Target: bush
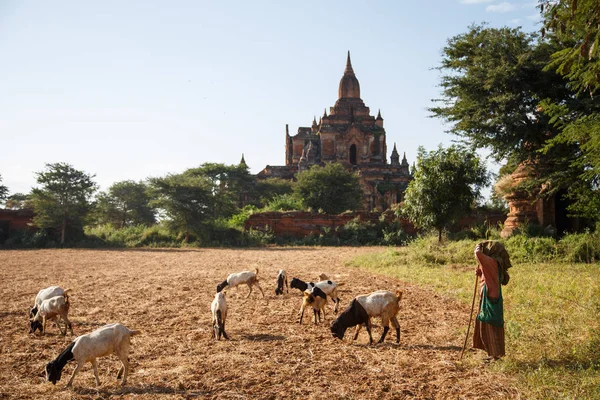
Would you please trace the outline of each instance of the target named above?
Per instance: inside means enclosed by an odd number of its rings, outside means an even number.
[[[505,241],[506,248],[511,258],[511,262],[544,262],[556,259],[557,251],[556,240],[551,237],[532,237],[522,234],[514,234]]]
[[[368,222],[362,221],[357,217],[346,223],[340,233],[339,236],[342,243],[352,245],[369,245],[378,244],[379,239],[383,237],[382,230],[375,224]]]
[[[566,235],[559,241],[558,246],[559,251],[565,261],[570,262],[578,262],[593,263],[600,260],[600,233],[598,232],[593,233],[587,232],[586,233],[576,234],[570,234]]]

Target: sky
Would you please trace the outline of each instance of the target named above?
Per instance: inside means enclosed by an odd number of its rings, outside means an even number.
[[[0,0],[0,174],[10,193],[27,193],[37,185],[35,173],[43,171],[47,163],[65,162],[93,176],[102,191],[121,180],[139,180],[179,173],[207,162],[238,164],[242,155],[254,175],[268,165],[285,165],[285,124],[294,135],[299,126],[308,126],[337,100],[338,86],[350,51],[353,68],[361,86],[361,97],[375,117],[379,109],[384,120],[389,156],[394,144],[412,165],[420,145],[429,151],[457,140],[440,119],[432,118],[427,110],[441,94],[439,65],[447,39],[467,31],[470,25],[486,22],[493,27],[521,27],[526,31],[540,30],[540,17],[535,0],[317,1],[212,1],[190,0],[151,1],[145,0],[57,1]]]

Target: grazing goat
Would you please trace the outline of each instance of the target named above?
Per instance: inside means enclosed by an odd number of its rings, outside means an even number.
[[[283,294],[284,284],[287,290],[287,293],[289,293],[289,287],[288,283],[287,274],[285,270],[280,270],[277,277],[277,287],[274,294],[278,295]]]
[[[229,340],[229,338],[225,331],[225,323],[227,316],[227,305],[224,290],[215,295],[213,302],[211,303],[212,321],[213,326],[212,337],[220,340],[222,334],[225,339]]]
[[[30,309],[30,313],[29,317],[32,318],[36,315],[40,304],[45,300],[53,297],[60,296],[70,291],[70,289],[64,289],[59,286],[50,286],[50,287],[40,290],[36,296],[34,302],[34,306]]]
[[[304,316],[304,310],[306,306],[311,306],[313,309],[314,316],[314,320],[315,326],[317,323],[317,315],[318,317],[318,321],[321,322],[321,309],[323,313],[323,319],[325,316],[325,306],[327,302],[327,297],[325,293],[317,287],[313,287],[310,293],[307,291],[303,292],[303,302],[299,313],[300,317],[299,323],[302,324],[303,314]]]
[[[123,375],[122,385],[126,384],[129,368],[129,364],[128,357],[131,337],[141,333],[140,331],[132,331],[123,325],[118,323],[108,325],[104,326],[88,334],[77,337],[56,359],[48,363],[45,368],[47,380],[54,384],[61,379],[62,370],[67,363],[73,359],[78,363],[66,387],[71,387],[75,376],[82,366],[88,361],[92,364],[97,386],[100,385],[97,366],[97,358],[112,354],[116,354],[122,364],[117,374],[117,380]]]
[[[316,283],[310,282],[305,282],[297,278],[292,278],[290,286],[297,289],[301,290],[303,292],[312,289],[313,287],[317,287],[322,290],[325,294],[331,298],[334,303],[334,313],[337,313],[339,305],[340,300],[337,291],[337,287],[343,285],[343,283],[337,283],[330,280],[324,280]]]
[[[70,307],[69,297],[66,292],[62,295],[56,296],[42,301],[38,308],[36,315],[30,320],[30,329],[29,333],[34,333],[39,329],[44,336],[46,329],[46,324],[48,320],[53,320],[60,331],[62,335],[66,335],[67,327],[73,335],[72,325],[68,318],[68,314]],[[63,331],[58,321],[58,316],[65,322],[65,330]]]
[[[258,268],[256,268],[254,272],[250,271],[246,271],[237,273],[233,273],[228,276],[226,280],[221,283],[217,285],[217,293],[221,292],[225,287],[233,288],[241,284],[247,284],[249,288],[249,292],[246,298],[248,298],[252,291],[252,286],[256,286],[260,291],[264,298],[264,293],[259,285],[257,276],[258,272]]]
[[[369,344],[372,344],[373,340],[371,332],[371,317],[381,316],[382,322],[384,329],[381,337],[379,343],[383,342],[389,329],[390,320],[396,330],[396,343],[400,342],[400,326],[396,316],[399,311],[399,302],[402,296],[402,291],[398,290],[395,294],[390,291],[380,290],[368,295],[363,295],[355,297],[348,308],[342,312],[336,320],[331,325],[331,331],[333,336],[340,339],[343,339],[346,329],[353,326],[357,326],[353,340],[356,340],[362,324],[366,326],[367,331],[369,335]]]

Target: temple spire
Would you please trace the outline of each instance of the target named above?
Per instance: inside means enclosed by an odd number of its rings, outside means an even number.
[[[393,150],[390,157],[391,163],[391,165],[398,165],[400,164],[399,159],[399,155],[397,151],[396,144],[395,142],[394,145]]]
[[[327,111],[325,107],[323,117],[327,117]]]
[[[240,162],[239,165],[243,165],[247,166],[246,161],[245,163],[244,153],[242,153],[242,157]]]
[[[348,51],[346,68],[345,69],[344,74],[350,74],[354,75],[354,72],[351,63],[350,52]]]

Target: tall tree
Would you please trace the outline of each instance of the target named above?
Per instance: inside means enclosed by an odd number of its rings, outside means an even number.
[[[84,222],[91,207],[90,202],[91,197],[98,187],[93,180],[94,176],[75,169],[67,163],[46,164],[46,170],[36,173],[37,182],[42,187],[32,190],[32,201],[35,213],[34,224],[42,229],[51,228],[60,232],[60,243],[64,245],[68,227],[74,233],[82,233]]]
[[[329,163],[322,167],[317,165],[313,166],[308,170],[302,172],[297,175],[297,181],[294,187],[294,192],[301,198],[304,205],[316,209],[322,209],[325,213],[332,214],[337,214],[347,210],[357,210],[361,207],[362,193],[358,177],[353,173],[345,170],[341,164],[335,163]]]
[[[548,99],[543,105],[544,110],[550,117],[555,128],[559,130],[559,134],[549,142],[544,151],[551,152],[557,147],[567,145],[578,148],[578,156],[572,159],[570,167],[579,171],[579,179],[569,184],[569,197],[574,201],[569,208],[574,214],[584,216],[596,220],[600,219],[600,99],[598,95],[600,88],[600,3],[596,0],[539,0],[540,8],[544,17],[543,34],[548,34],[560,42],[562,47],[554,53],[547,69],[553,71],[555,70],[569,81],[569,85],[577,92],[577,98],[562,102],[555,101]]]
[[[521,185],[521,189],[538,196],[551,196],[564,189],[574,188],[573,182],[590,187],[580,179],[585,167],[580,163],[581,148],[580,143],[559,139],[562,129],[553,110],[563,106],[574,111],[594,107],[587,102],[580,101],[561,75],[546,67],[557,50],[563,45],[552,36],[540,41],[537,35],[524,33],[519,29],[502,28],[498,29],[481,26],[471,26],[468,32],[449,39],[439,69],[443,74],[441,79],[442,99],[435,100],[442,105],[430,109],[435,117],[440,117],[451,124],[450,132],[460,137],[474,149],[489,148],[497,161],[506,160],[515,167],[525,160],[532,171],[530,178]]]
[[[201,237],[212,219],[213,203],[212,184],[207,178],[191,174],[184,173],[158,178],[149,178],[150,185],[153,190],[153,200],[151,204],[163,212],[171,229],[184,234],[187,243],[192,233]]]
[[[151,225],[156,222],[153,208],[149,204],[151,200],[148,192],[148,188],[145,183],[128,180],[115,183],[109,188],[107,192],[100,194],[97,199],[96,210],[96,217],[99,223],[110,223],[115,226],[122,227],[134,225]]]
[[[186,175],[202,177],[210,183],[210,189],[213,197],[211,213],[214,218],[229,217],[235,213],[238,208],[245,205],[244,196],[246,195],[250,196],[253,189],[254,179],[250,173],[246,164],[244,163],[237,165],[227,165],[220,163],[204,163],[200,167],[189,169],[185,171]]]
[[[405,204],[402,210],[411,221],[419,228],[435,228],[438,232],[438,238],[440,242],[443,230],[471,211],[480,196],[481,189],[489,183],[489,176],[480,158],[472,151],[453,146],[445,149],[440,145],[436,151],[426,152],[422,146],[418,151],[417,163],[414,173],[414,178],[410,183],[405,194]]]

